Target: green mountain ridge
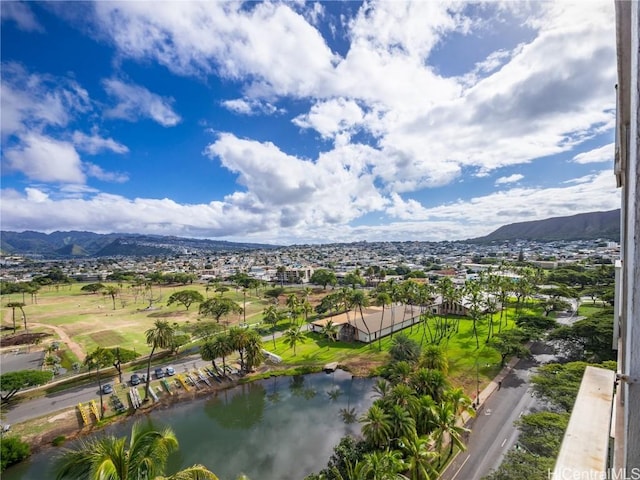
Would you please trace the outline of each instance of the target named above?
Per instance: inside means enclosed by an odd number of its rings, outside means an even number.
[[[5,255],[38,255],[54,258],[67,258],[101,256],[151,256],[177,254],[187,251],[215,252],[224,251],[236,251],[271,248],[275,248],[274,245],[248,243],[154,235],[132,234],[100,234],[91,232],[75,231],[44,233],[32,231],[17,232],[9,231],[0,231],[0,245],[1,253]]]
[[[620,236],[620,209],[610,211],[585,213],[561,217],[556,217],[535,221],[519,222],[505,225],[485,236],[467,240],[471,243],[488,243],[500,241],[530,240],[545,241],[607,239],[619,242]]]

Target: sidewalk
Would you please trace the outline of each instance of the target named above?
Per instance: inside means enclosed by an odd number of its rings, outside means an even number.
[[[506,376],[512,371],[515,366],[521,359],[517,357],[513,357],[480,393],[478,398],[475,399],[476,408],[476,412],[479,412],[482,408],[484,404],[495,391],[498,390],[499,386]],[[461,418],[462,424],[466,426],[473,417],[464,411]]]

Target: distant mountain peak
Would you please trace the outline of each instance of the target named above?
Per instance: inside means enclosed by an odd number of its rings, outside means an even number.
[[[619,241],[620,237],[620,209],[610,211],[583,213],[570,216],[556,217],[540,220],[514,223],[503,226],[486,236],[467,240],[472,243],[487,243],[497,241],[531,240],[546,241],[571,240],[607,239]]]

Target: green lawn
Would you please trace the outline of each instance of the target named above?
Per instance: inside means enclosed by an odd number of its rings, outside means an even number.
[[[464,387],[467,392],[473,392],[477,388],[476,381],[480,380],[480,389],[500,371],[500,355],[492,348],[486,345],[485,341],[488,331],[488,321],[482,321],[478,323],[479,348],[476,348],[476,341],[473,332],[473,322],[466,318],[460,318],[459,332],[453,334],[449,340],[445,339],[439,344],[446,352],[449,362],[449,377],[453,383]],[[265,342],[264,348],[282,357],[284,364],[292,366],[297,365],[321,365],[332,362],[345,363],[367,359],[373,363],[380,363],[387,359],[393,337],[389,336],[382,339],[380,351],[377,341],[368,345],[357,342],[351,343],[329,341],[324,335],[310,332],[305,334],[305,342],[296,344],[296,354],[285,342],[284,338],[276,339],[275,348],[271,339]],[[414,325],[413,328],[408,328],[403,331],[407,336],[424,345],[428,344],[429,336],[424,334],[423,326]],[[510,308],[505,312],[507,321],[503,320],[502,330],[513,328],[515,309]],[[494,332],[498,331],[499,314],[494,314]],[[434,329],[434,320],[430,320],[430,327]],[[524,313],[534,313],[532,310]]]

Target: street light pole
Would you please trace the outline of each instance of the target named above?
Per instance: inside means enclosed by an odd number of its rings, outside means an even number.
[[[476,358],[476,403],[479,408],[480,402],[479,381],[479,360],[480,359]]]

